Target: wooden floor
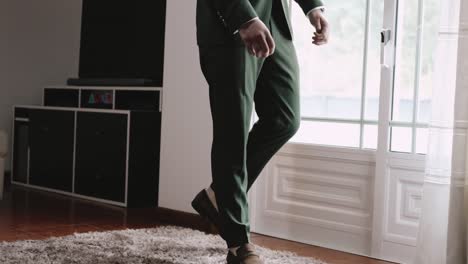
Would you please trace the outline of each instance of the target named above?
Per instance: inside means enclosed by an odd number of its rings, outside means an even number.
[[[210,226],[201,221],[197,215],[185,213],[184,217],[180,217],[180,213],[165,209],[126,209],[113,206],[109,206],[61,195],[38,191],[16,186],[8,186],[4,199],[0,203],[0,241],[10,241],[30,239],[43,239],[53,236],[62,236],[71,234],[75,232],[102,231],[131,228],[145,228],[171,224],[195,228],[203,231],[212,232]],[[300,255],[318,258],[332,264],[380,264],[391,263],[323,248],[251,233],[252,243],[273,249],[293,251]]]

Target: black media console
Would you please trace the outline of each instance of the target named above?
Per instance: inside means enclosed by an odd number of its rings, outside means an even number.
[[[158,207],[160,138],[161,132],[161,107],[162,89],[154,87],[91,87],[62,86],[44,88],[42,106],[14,105],[13,133],[12,183],[20,185],[126,207]]]

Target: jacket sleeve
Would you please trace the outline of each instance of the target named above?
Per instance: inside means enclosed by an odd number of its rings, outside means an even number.
[[[217,15],[223,20],[226,26],[229,30],[232,33],[239,29],[241,25],[250,20],[257,17],[257,13],[251,4],[249,0],[212,0],[216,9],[218,13]]]
[[[320,0],[295,0],[300,6],[305,14],[306,14],[311,10],[317,7],[322,6],[324,5],[322,1]]]

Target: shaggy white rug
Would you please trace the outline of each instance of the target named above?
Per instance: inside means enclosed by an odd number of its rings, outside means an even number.
[[[227,251],[225,243],[218,235],[207,234],[197,230],[174,226],[163,226],[149,229],[132,229],[104,232],[77,233],[63,237],[55,237],[44,240],[27,240],[11,242],[0,242],[0,263],[5,264],[47,264],[51,263],[56,264],[60,263],[113,264],[127,263],[136,264],[187,264],[224,263]],[[255,245],[266,264],[324,264],[326,263],[312,258],[299,257],[295,253],[284,251],[274,251]]]

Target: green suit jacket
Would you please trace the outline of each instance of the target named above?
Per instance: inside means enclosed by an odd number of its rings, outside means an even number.
[[[233,41],[234,37],[234,32],[244,23],[257,16],[266,24],[272,15],[272,6],[274,1],[280,1],[282,6],[282,26],[288,30],[289,37],[292,38],[292,31],[290,21],[288,0],[197,0],[196,24],[197,26],[197,43],[201,46],[217,45]],[[305,14],[313,8],[324,5],[321,0],[295,0],[301,7]]]

